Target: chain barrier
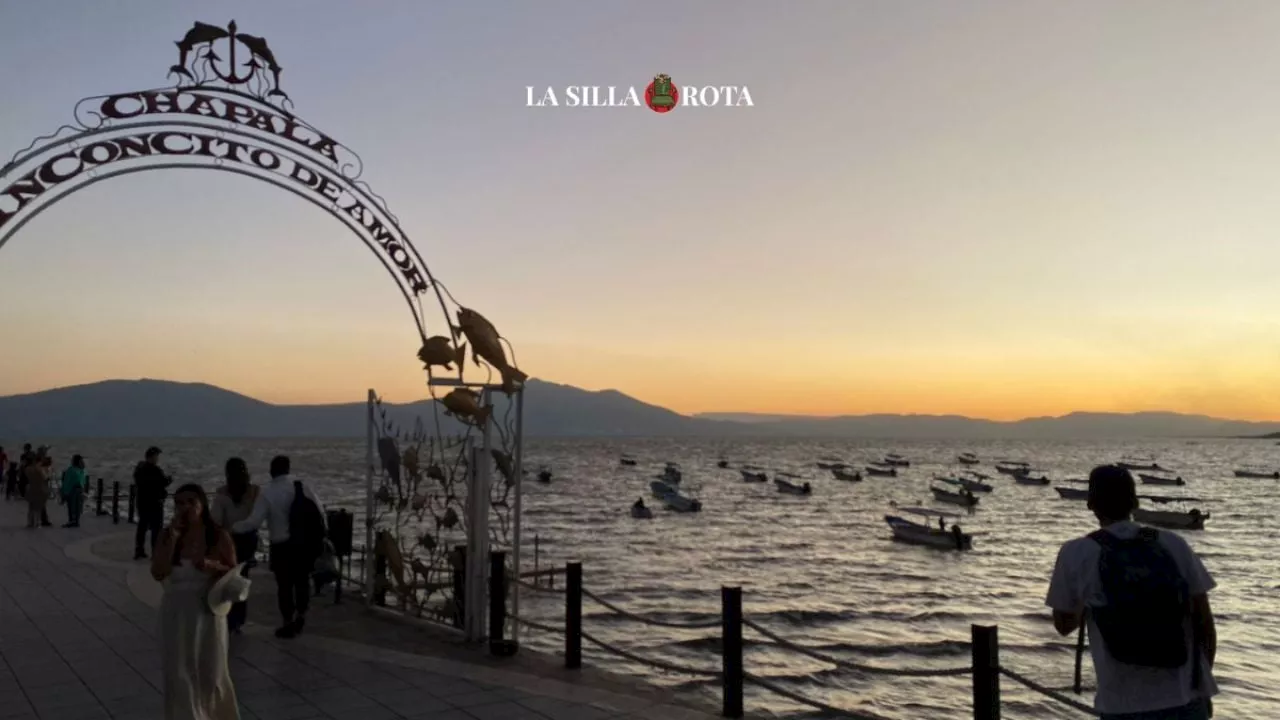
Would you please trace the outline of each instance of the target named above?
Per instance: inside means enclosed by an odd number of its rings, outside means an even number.
[[[512,619],[517,623],[530,628],[544,632],[563,635],[564,629],[527,620],[513,615]]]
[[[720,628],[723,621],[719,618],[712,620],[689,622],[680,622],[656,620],[637,615],[621,608],[616,605],[605,600],[588,590],[584,588],[582,594],[615,613],[623,617],[654,626],[682,629],[699,629]]]
[[[758,686],[796,702],[811,707],[838,718],[850,718],[854,720],[888,720],[882,716],[856,711],[842,709],[817,701],[810,699],[750,673],[746,673],[744,677],[748,681]]]
[[[518,580],[517,583],[520,587],[536,592],[546,594],[561,595],[562,597],[565,593],[564,588],[559,589],[535,585],[523,580]]]
[[[667,671],[705,677],[718,678],[722,676],[722,672],[711,670],[678,665],[648,658],[642,657],[597,639],[585,631],[581,633],[582,638],[587,640],[605,650],[635,662],[647,665]]]
[[[1000,667],[998,672],[1032,690],[1091,716],[1095,716],[1096,712],[1092,707],[1077,701],[1064,694],[1042,685],[1004,667]]]
[[[810,648],[799,645],[785,639],[752,620],[744,619],[743,624],[776,643],[781,647],[842,668],[855,670],[871,674],[911,677],[942,677],[972,674],[972,667],[964,667],[937,669],[901,669],[870,666],[839,659]]]

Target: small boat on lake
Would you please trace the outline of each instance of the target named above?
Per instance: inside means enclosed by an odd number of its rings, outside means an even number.
[[[1269,472],[1264,470],[1254,469],[1238,469],[1234,471],[1235,477],[1240,478],[1265,479],[1280,479],[1280,471],[1274,472]]]
[[[1084,489],[1064,487],[1059,486],[1054,488],[1061,498],[1067,500],[1088,500],[1088,490]]]
[[[957,456],[957,462],[964,465],[975,465],[980,464],[980,460],[974,453],[968,452],[964,452]]]
[[[675,485],[668,484],[656,479],[650,483],[651,490],[654,496],[662,501],[667,508],[679,512],[697,512],[701,510],[701,505],[700,501],[681,495]]]
[[[1182,486],[1186,484],[1184,480],[1180,477],[1171,478],[1162,476],[1158,476],[1141,473],[1137,473],[1142,484],[1174,486]]]
[[[971,492],[983,492],[988,493],[993,491],[993,486],[973,479],[958,477],[934,476],[934,480],[962,488]]]
[[[848,467],[847,463],[839,462],[829,462],[817,461],[816,466],[820,469],[829,470],[842,469]]]
[[[756,472],[746,469],[740,469],[742,480],[749,483],[760,483],[768,481],[768,474],[762,471]]]
[[[667,495],[673,493],[678,493],[678,489],[675,485],[664,482],[660,480],[655,480],[650,483],[651,492],[655,498],[662,499]]]
[[[864,468],[865,473],[870,477],[897,477],[897,472],[895,468],[881,468],[872,466],[868,466]]]
[[[1050,480],[1046,476],[1034,477],[1028,474],[1019,474],[1013,476],[1015,483],[1022,485],[1046,486],[1050,484]]]
[[[991,476],[978,472],[971,470],[963,470],[963,474],[978,480],[985,481],[993,479]]]
[[[935,528],[931,525],[912,521],[897,515],[885,515],[884,519],[891,529],[894,541],[946,550],[964,551],[972,549],[972,535],[964,533],[958,524],[953,524],[949,530],[945,528],[945,519],[959,519],[960,515],[924,508],[907,507],[897,509],[900,512],[927,518],[939,518],[939,527]]]
[[[643,500],[639,499],[635,504],[633,504],[630,510],[631,517],[635,519],[651,519],[654,517],[651,509],[644,505]]]
[[[972,508],[978,504],[979,500],[971,491],[963,490],[959,493],[936,487],[930,487],[931,491],[936,501]]]
[[[1025,474],[1031,471],[1029,464],[1020,462],[1004,461],[995,465],[996,471],[1002,474],[1013,475]]]
[[[544,484],[549,484],[551,481],[553,476],[551,471],[547,469],[541,469],[536,476],[537,481]]]
[[[806,482],[802,484],[795,484],[779,478],[775,478],[774,482],[777,492],[785,494],[802,495],[809,495],[813,492],[810,483]]]
[[[717,463],[717,467],[723,469],[729,468],[729,461],[721,459]]]
[[[864,479],[861,474],[855,471],[849,471],[848,469],[841,467],[830,469],[835,479],[850,482],[860,482]]]
[[[885,456],[882,462],[882,464],[894,467],[910,467],[910,462],[900,455],[895,453],[890,453]]]
[[[629,455],[622,455],[619,460],[620,465],[625,466],[637,466],[637,460]]]
[[[1210,513],[1201,513],[1197,508],[1184,512],[1157,510],[1147,510],[1140,508],[1133,510],[1133,520],[1139,523],[1161,528],[1187,530],[1202,530],[1206,521],[1210,518]]]
[[[1116,463],[1117,466],[1127,470],[1135,471],[1139,470],[1156,471],[1168,471],[1150,458],[1141,459],[1127,458]]]
[[[665,466],[662,474],[657,476],[657,479],[674,486],[679,484],[682,480],[682,473],[677,464],[669,462]]]

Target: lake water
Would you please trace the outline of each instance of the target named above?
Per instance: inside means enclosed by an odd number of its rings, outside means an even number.
[[[742,585],[746,613],[788,639],[852,661],[891,667],[949,667],[969,664],[969,624],[999,624],[1002,664],[1057,689],[1071,686],[1075,639],[1055,635],[1042,600],[1059,544],[1097,528],[1084,503],[1061,500],[1051,487],[1020,486],[993,471],[990,458],[1026,459],[1054,480],[1085,477],[1092,466],[1130,456],[1151,456],[1189,481],[1186,488],[1144,488],[1157,495],[1184,493],[1205,500],[1197,506],[1213,514],[1204,531],[1184,533],[1219,584],[1211,595],[1219,632],[1217,717],[1239,719],[1280,717],[1280,672],[1272,664],[1280,647],[1280,564],[1274,524],[1280,507],[1280,481],[1233,478],[1232,469],[1250,464],[1280,467],[1280,447],[1268,441],[1013,442],[994,443],[749,440],[528,440],[527,467],[547,465],[557,476],[551,485],[528,483],[525,496],[525,570],[532,569],[532,537],[538,535],[542,568],[582,561],[585,587],[635,613],[668,620],[694,621],[718,617],[721,585]],[[747,669],[821,702],[896,718],[969,717],[969,678],[898,678],[841,671],[778,648],[747,631]],[[315,480],[322,494],[363,513],[363,440],[210,440],[182,439],[163,442],[165,466],[181,481],[217,482],[225,458],[239,454],[263,480],[268,459],[279,451],[292,456],[296,473]],[[972,553],[941,552],[893,543],[883,519],[893,503],[933,505],[928,490],[932,474],[954,470],[953,459],[961,451],[977,452],[996,487],[964,527],[979,534]],[[692,631],[657,628],[619,619],[587,600],[585,630],[640,655],[715,669],[718,630]],[[697,514],[658,513],[651,522],[630,519],[628,506],[642,495],[652,507],[648,483],[667,459],[682,464],[687,488],[697,488],[705,509]],[[60,462],[71,452],[85,453],[92,474],[126,482],[146,442],[55,441]],[[897,451],[913,463],[896,478],[869,478],[858,484],[838,482],[813,464],[826,454],[859,462]],[[737,471],[715,468],[718,458],[802,474],[814,487],[810,497],[779,495],[771,484],[743,484]],[[1002,685],[1006,718],[1073,718],[1081,715],[1005,681]],[[718,698],[718,689],[587,649],[588,663]],[[522,593],[522,615],[559,624],[563,600]],[[748,707],[792,715],[798,707],[770,693],[749,689]],[[559,652],[563,640],[524,631],[521,642],[538,649]],[[636,456],[638,467],[619,466],[622,452]],[[1086,686],[1093,684],[1086,656]]]

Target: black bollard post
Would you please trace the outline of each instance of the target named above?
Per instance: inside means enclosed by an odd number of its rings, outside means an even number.
[[[496,656],[505,657],[511,654],[512,649],[504,638],[506,618],[506,553],[494,550],[490,555],[489,597],[490,601],[489,616],[489,641],[490,653]]]
[[[1000,720],[1000,691],[998,645],[998,628],[994,626],[971,625],[971,639],[973,670],[973,700],[974,720]]]
[[[113,524],[118,524],[120,517],[119,508],[120,502],[120,481],[114,481],[113,484],[112,511],[111,510]]]
[[[131,524],[135,524],[136,500],[136,484],[130,484],[128,496],[127,515],[127,522]]]
[[[96,517],[106,514],[103,507],[104,501],[104,478],[99,477],[97,481]]]
[[[742,718],[744,713],[743,697],[744,693],[743,633],[742,626],[743,616],[741,587],[722,587],[722,636],[723,652],[722,659],[723,681],[723,716],[727,718]]]
[[[582,565],[578,563],[568,563],[566,567],[565,654],[565,668],[570,669],[581,669],[582,641]]]

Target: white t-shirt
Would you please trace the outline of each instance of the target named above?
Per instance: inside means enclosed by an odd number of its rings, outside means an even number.
[[[1181,667],[1176,669],[1135,666],[1116,661],[1107,651],[1101,634],[1090,616],[1087,631],[1097,682],[1095,708],[1099,713],[1112,714],[1146,712],[1184,706],[1200,698],[1212,697],[1218,690],[1203,652],[1198,652]],[[1101,546],[1087,536],[1066,542],[1060,550],[1047,594],[1046,605],[1057,611],[1073,613],[1085,606],[1106,605],[1099,570]],[[1171,556],[1188,584],[1191,596],[1205,594],[1216,585],[1201,561],[1182,538],[1171,532],[1160,530],[1157,541]],[[1105,530],[1122,539],[1130,539],[1137,536],[1141,526],[1129,520],[1108,526]],[[1192,689],[1192,660],[1201,662],[1200,688]],[[1192,638],[1191,620],[1183,622],[1189,648]]]

